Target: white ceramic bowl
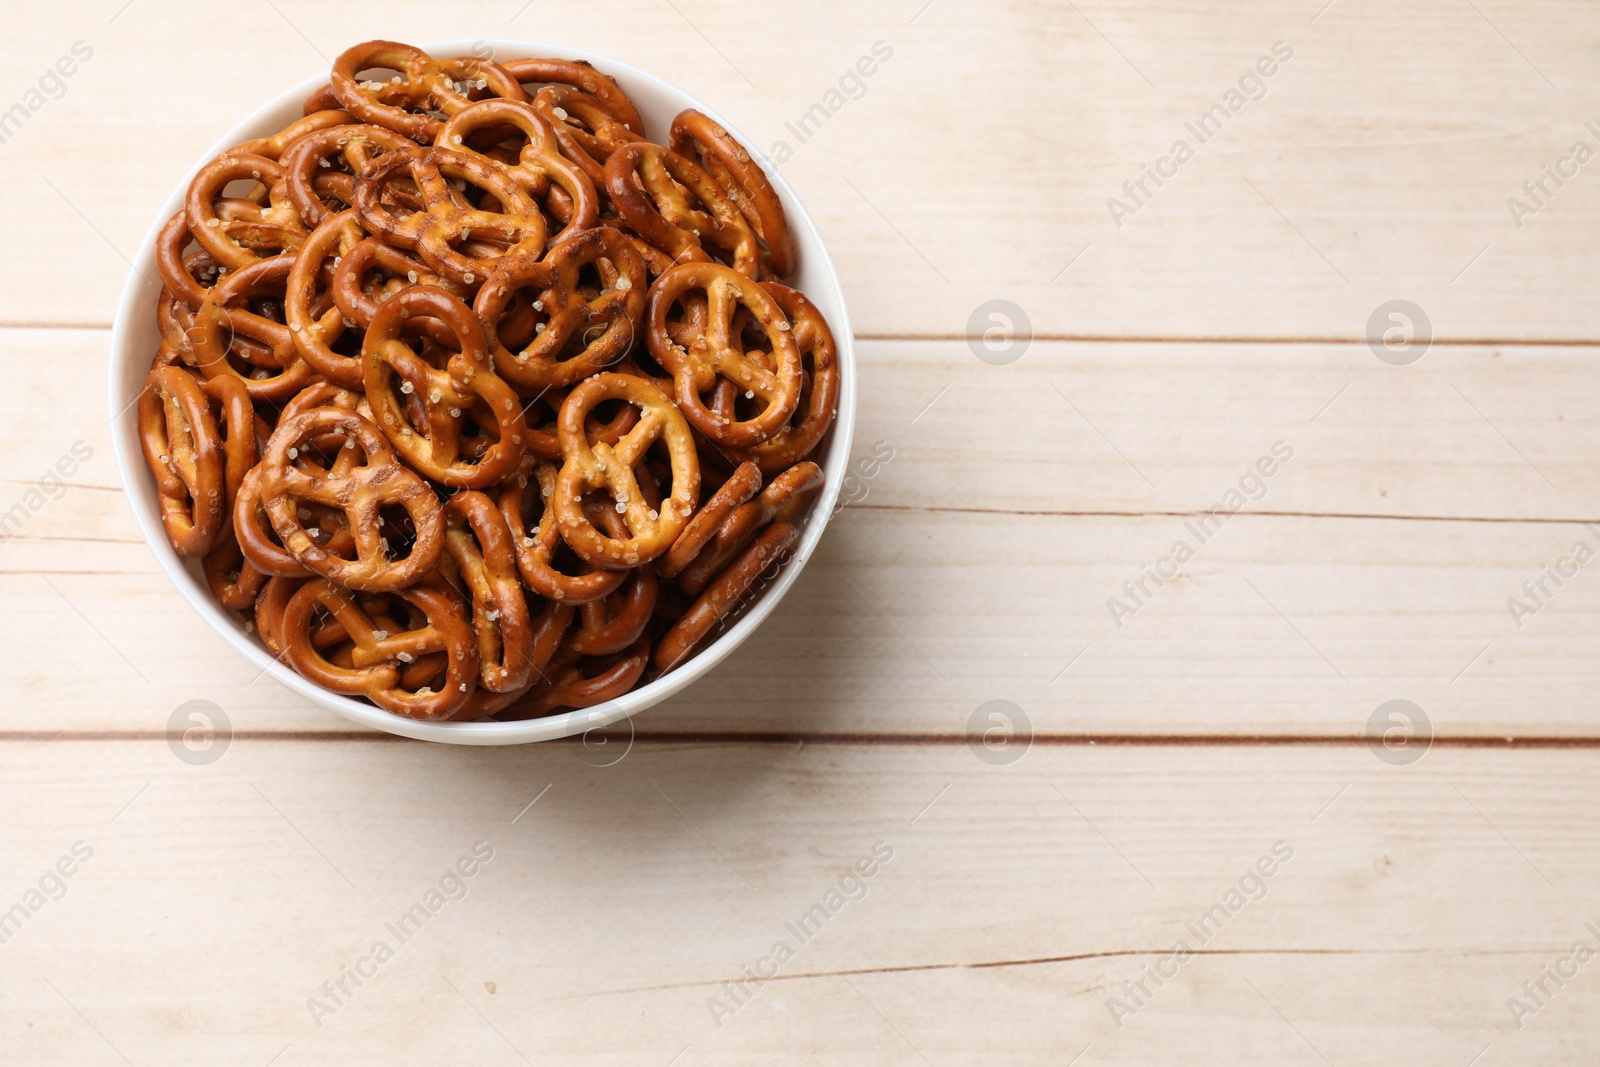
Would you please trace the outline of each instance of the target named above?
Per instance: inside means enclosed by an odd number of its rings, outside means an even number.
[[[160,286],[154,251],[160,227],[182,206],[188,176],[155,214],[124,290],[112,332],[109,393],[114,451],[134,516],[162,568],[192,606],[245,659],[306,699],[366,726],[414,738],[451,743],[489,745],[525,743],[568,736],[613,723],[685,689],[737,648],[777,606],[815,549],[837,501],[848,465],[855,411],[855,368],[852,333],[838,274],[813,221],[782,176],[768,164],[766,173],[780,196],[800,249],[800,271],[790,282],[807,294],[826,317],[837,341],[841,380],[837,416],[815,459],[827,473],[825,487],[806,519],[797,550],[782,570],[711,644],[673,671],[611,702],[541,718],[514,722],[434,723],[406,719],[360,701],[327,691],[274,660],[241,622],[215,602],[196,564],[183,560],[171,548],[160,521],[154,482],[144,463],[137,436],[136,399],[157,346],[156,307]],[[750,149],[755,147],[713,109],[655,76],[603,56],[553,44],[496,39],[442,42],[421,46],[434,56],[548,56],[587,61],[616,79],[636,103],[650,139],[663,143],[673,116],[691,106],[714,118]],[[279,130],[300,116],[303,100],[328,79],[326,72],[283,92],[222,137],[189,174],[231,145]]]

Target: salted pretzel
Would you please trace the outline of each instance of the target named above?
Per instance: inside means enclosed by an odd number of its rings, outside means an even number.
[[[587,562],[610,569],[630,568],[653,559],[667,550],[686,524],[699,494],[699,467],[689,426],[670,399],[645,380],[606,371],[584,381],[569,394],[560,411],[558,430],[564,459],[552,501],[562,539]],[[614,445],[587,440],[586,420],[593,408],[604,400],[622,400],[640,409],[640,421]],[[648,506],[634,469],[655,442],[664,442],[671,462],[671,492],[657,510]],[[582,508],[584,494],[603,489],[625,519],[631,537],[610,537],[598,530]]]
[[[599,98],[581,89],[566,85],[555,84],[545,86],[534,95],[533,105],[550,124],[562,152],[580,168],[597,187],[603,187],[605,179],[605,163],[616,149],[628,143],[643,140],[642,136],[616,116]]]
[[[351,122],[350,113],[334,108],[325,108],[308,113],[275,134],[246,141],[229,150],[230,154],[245,154],[261,156],[278,161],[288,147],[319,131]]]
[[[474,57],[436,59],[412,46],[386,41],[371,41],[348,48],[334,60],[330,90],[344,108],[361,121],[391,129],[417,141],[432,141],[444,123],[428,113],[454,114],[475,100],[474,91],[514,100],[526,100],[526,94],[516,79],[492,62]],[[386,69],[397,71],[388,81],[358,80],[363,70]]]
[[[222,535],[226,505],[223,444],[202,385],[190,372],[173,365],[152,370],[138,402],[140,442],[148,465],[156,477],[161,518],[169,541],[180,556],[201,557],[210,552]]]
[[[657,560],[657,570],[663,578],[674,579],[692,563],[716,534],[731,512],[760,491],[762,484],[761,470],[754,462],[747,462],[740,465],[694,515],[666,554]]]
[[[282,620],[284,611],[293,595],[308,579],[296,576],[272,576],[265,581],[256,599],[253,615],[257,634],[274,658],[285,661],[287,649],[282,637]]]
[[[216,283],[218,263],[203,249],[187,256],[183,251],[191,239],[185,210],[179,211],[162,228],[156,241],[156,259],[158,272],[169,295],[178,300],[191,312],[199,307],[210,287]]]
[[[353,197],[353,180],[375,157],[388,152],[416,146],[408,138],[391,130],[368,124],[346,124],[322,128],[303,136],[284,152],[280,160],[288,195],[305,225],[314,228],[335,212],[326,201],[327,185],[319,189],[319,180],[337,177],[343,180],[334,188],[350,190],[347,195],[339,198],[347,207]],[[345,171],[335,171],[332,164],[336,159],[344,166]]]
[[[673,375],[676,399],[693,426],[718,445],[749,448],[767,440],[787,423],[798,405],[802,386],[802,365],[792,326],[771,293],[735,270],[712,263],[685,263],[672,268],[657,281],[650,294],[645,327],[650,354]],[[674,307],[690,298],[706,300],[705,329],[686,346],[670,338],[667,319]],[[747,418],[714,410],[701,399],[721,378],[729,381],[762,406]],[[769,348],[763,359],[745,349],[734,323],[740,311],[747,311]]]
[[[414,248],[431,267],[452,280],[468,286],[481,282],[494,267],[500,255],[475,259],[453,246],[477,236],[480,242],[488,240],[506,252],[544,252],[548,224],[508,166],[481,154],[440,147],[393,151],[373,160],[356,178],[354,205],[366,230],[404,248]],[[422,209],[398,216],[382,199],[386,183],[400,175],[409,179],[421,195]],[[454,179],[491,192],[501,210],[490,211],[471,206],[449,182]]]
[[[285,284],[285,313],[291,338],[302,360],[323,377],[346,389],[359,389],[364,381],[360,354],[338,354],[331,348],[346,334],[346,322],[330,291],[333,272],[328,265],[334,260],[347,255],[366,238],[353,209],[328,216],[312,233],[296,258]]]
[[[217,263],[231,270],[243,268],[271,255],[298,250],[308,232],[289,196],[281,165],[274,160],[258,154],[238,153],[221,155],[201,169],[190,183],[185,202],[185,215],[192,236]],[[257,183],[255,197],[231,198],[224,196],[227,185],[244,179]]]
[[[232,520],[236,542],[250,568],[272,577],[308,577],[313,573],[285,548],[277,536],[266,513],[260,490],[260,466],[248,472],[234,501]],[[301,504],[297,510],[306,512],[300,516],[302,525],[312,539],[331,555],[347,559],[354,551],[354,538],[342,511],[322,505]]]
[[[599,656],[620,653],[639,639],[651,619],[658,592],[658,581],[654,570],[646,565],[629,571],[624,586],[613,594],[584,603],[578,609],[578,626],[567,640],[573,651],[586,656]]]
[[[553,185],[563,191],[566,211],[562,216],[565,227],[549,239],[553,242],[561,236],[594,226],[599,216],[599,198],[593,183],[580,167],[562,155],[550,123],[528,102],[492,99],[472,104],[455,113],[442,127],[435,142],[439,146],[465,151],[476,136],[487,130],[498,134],[512,129],[527,139],[517,148],[517,162],[508,169],[527,195],[536,202],[544,198]]]
[[[295,670],[334,692],[363,695],[382,708],[410,718],[432,720],[447,718],[467,702],[475,683],[479,660],[472,629],[460,599],[441,585],[420,585],[397,590],[394,595],[408,606],[411,625],[393,631],[375,624],[350,591],[330,580],[312,579],[296,590],[284,609],[277,633]],[[319,609],[336,619],[351,645],[347,667],[330,659],[313,644],[312,629]],[[447,657],[444,678],[435,686],[405,687],[403,677],[406,664],[441,652]]]
[[[792,274],[798,265],[798,247],[787,221],[780,199],[762,169],[752,159],[748,151],[721,125],[695,109],[686,109],[675,118],[670,129],[671,150],[697,162],[717,181],[736,204],[763,244],[763,262],[772,277],[781,278]]]
[[[492,369],[483,327],[468,307],[442,288],[419,285],[402,290],[381,304],[366,333],[362,354],[366,397],[378,427],[413,468],[434,480],[455,488],[480,488],[498,483],[517,469],[527,446],[527,430],[522,413],[522,400]],[[443,369],[432,365],[400,338],[407,319],[417,315],[443,322],[453,335],[455,347]],[[462,427],[472,424],[486,431],[487,441],[476,454],[467,452]],[[413,397],[422,418],[414,418],[400,398]]]
[[[527,603],[518,575],[509,529],[494,501],[479,491],[467,491],[455,494],[446,505],[446,549],[471,599],[480,668],[479,685],[491,692],[502,693],[526,689],[534,668],[534,635]]]
[[[550,600],[572,604],[582,604],[609,595],[621,586],[629,572],[588,568],[586,573],[568,574],[555,568],[555,557],[562,544],[551,504],[557,481],[557,467],[549,461],[529,456],[524,461],[520,475],[502,485],[498,504],[512,536],[519,573],[529,589]],[[605,517],[602,510],[592,520]]]
[[[755,233],[719,184],[695,162],[664,147],[640,141],[623,145],[610,154],[605,166],[606,188],[618,213],[642,239],[676,261],[710,260],[708,246],[749,278],[758,278],[761,272],[759,244]]]
[[[661,672],[669,671],[686,659],[711,631],[747,594],[763,573],[776,568],[798,539],[798,530],[788,523],[778,522],[768,527],[737,559],[718,575],[688,610],[659,640],[654,651],[654,664]]]
[[[573,61],[549,58],[508,59],[501,67],[521,84],[562,85],[579,89],[599,101],[623,126],[642,136],[644,125],[634,104],[613,78],[598,71],[586,61]]]
[[[438,498],[422,479],[398,462],[384,435],[362,415],[324,406],[296,415],[280,424],[271,437],[262,463],[261,492],[267,515],[286,549],[299,563],[319,575],[360,591],[386,591],[404,588],[433,570],[443,549],[444,521]],[[295,506],[303,500],[339,509],[347,517],[354,541],[354,560],[332,553],[306,532]],[[415,529],[415,540],[405,557],[391,560],[379,511],[385,507],[405,509]],[[348,450],[354,458],[345,466],[336,461],[332,471],[302,458],[299,450],[320,435],[340,431],[347,440],[339,455]]]
[[[779,475],[752,500],[733,510],[723,521],[698,555],[680,572],[678,585],[689,595],[698,595],[732,558],[745,548],[769,523],[797,523],[799,513],[824,483],[823,471],[814,463],[807,461],[798,464]]]
[[[213,548],[202,560],[202,571],[209,589],[223,607],[235,610],[251,609],[269,576],[257,569],[244,557],[231,527],[224,522],[222,535]]]
[[[525,697],[532,689],[549,681],[546,671],[551,661],[560,648],[576,610],[573,606],[545,600],[542,608],[531,620],[532,638],[530,644],[531,671],[523,687],[503,692],[495,692],[481,686],[472,693],[468,701],[450,717],[455,720],[470,721],[494,716]]]
[[[479,291],[473,307],[489,334],[496,370],[526,393],[567,386],[618,362],[634,344],[645,310],[647,281],[644,264],[631,244],[615,229],[604,227],[579,232],[553,247],[541,261],[524,254],[507,256]],[[533,335],[518,352],[509,350],[506,317],[513,297],[524,290],[538,295],[530,307],[537,312]],[[598,290],[585,285],[582,275],[586,267],[597,272]]]
[[[634,643],[617,655],[595,658],[585,657],[567,644],[562,647],[545,671],[549,680],[533,688],[527,696],[495,717],[506,720],[518,720],[542,716],[563,708],[586,708],[617,698],[632,689],[642,676],[648,664],[651,646],[648,635],[641,635]]]
[[[471,296],[468,287],[437,274],[415,254],[387,244],[379,237],[367,237],[338,259],[334,272],[331,293],[344,321],[365,330],[376,315],[379,303],[408,286],[421,284],[441,288],[460,298]],[[447,344],[451,338],[447,327],[432,320],[422,319],[407,324],[418,332]]]
[[[229,374],[241,380],[253,400],[277,402],[288,399],[315,379],[315,371],[302,360],[288,325],[251,309],[252,303],[267,300],[281,309],[288,278],[295,263],[294,257],[282,256],[257,261],[222,278],[207,294],[196,313],[188,337],[193,347],[196,365],[209,379]]]
[[[754,460],[767,476],[786,469],[808,456],[817,448],[836,414],[840,388],[840,370],[833,335],[820,311],[800,291],[769,281],[762,286],[778,305],[790,323],[792,336],[803,360],[809,362],[801,400],[790,420],[765,440],[747,449],[729,447],[728,454],[733,458]]]

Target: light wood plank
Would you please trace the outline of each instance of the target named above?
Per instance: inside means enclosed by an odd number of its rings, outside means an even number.
[[[1214,508],[1280,442],[1292,454],[1248,508],[1258,514],[1583,521],[1597,518],[1600,472],[1589,459],[1600,447],[1600,420],[1587,400],[1596,347],[1438,346],[1408,368],[1384,365],[1363,345],[1256,345],[1035,342],[1013,365],[993,366],[978,360],[965,342],[861,342],[858,346],[857,464],[848,498],[876,507],[1074,514],[1198,514]],[[0,330],[0,342],[28,372],[19,376],[14,417],[0,427],[0,512],[9,507],[80,441],[93,455],[70,480],[75,486],[116,487],[104,391],[109,335],[103,330]],[[114,536],[124,507],[98,489],[66,496],[30,518],[24,532],[35,537]]]
[[[1597,796],[1588,754],[1436,752],[1409,769],[1385,766],[1363,749],[1275,751],[1270,762],[1251,749],[1036,749],[1010,768],[984,765],[963,749],[640,746],[610,768],[585,767],[570,745],[484,752],[415,745],[240,744],[209,768],[183,766],[160,744],[1,745],[7,904],[80,839],[95,854],[2,950],[0,1011],[9,1054],[22,1062],[116,1063],[108,1042],[132,1063],[251,1063],[316,1064],[351,1061],[664,1064],[688,1046],[678,1063],[812,1063],[816,1055],[889,1063],[1064,1063],[1089,1046],[1082,1064],[1162,1063],[1179,1044],[1194,1064],[1317,1063],[1307,1041],[1336,1064],[1391,1064],[1397,1046],[1418,1063],[1466,1063],[1487,1044],[1502,1061],[1592,1059],[1598,986],[1587,968],[1518,1032],[1504,1002],[1587,934],[1600,872],[1590,841]],[[1203,947],[1185,927],[1218,902],[1279,841],[1294,854],[1144,1009],[1116,1028],[1106,1001],[1180,939]],[[707,1000],[770,949],[879,840],[894,854],[745,1007],[716,1027]],[[404,946],[385,929],[480,840],[495,857]],[[319,1030],[306,1000],[383,938],[398,950]]]
[[[918,514],[860,508],[843,511],[787,600],[747,645],[697,686],[639,720],[648,730],[962,734],[979,704],[1001,698],[1021,705],[1039,732],[1071,734],[1307,734],[1361,738],[1377,705],[1401,697],[1423,705],[1441,736],[1595,736],[1596,635],[1600,593],[1583,572],[1519,629],[1506,601],[1585,532],[1579,528],[1539,524],[1435,523],[1239,516],[1184,571],[1120,628],[1107,603],[1180,537],[1182,519]],[[217,701],[240,729],[343,727],[342,722],[301,704],[233,655],[181,601],[140,545],[55,545],[49,572],[0,574],[8,610],[0,619],[9,668],[0,685],[0,719],[6,729],[161,729],[173,708],[194,697]],[[71,573],[77,559],[93,569],[121,559],[129,573]]]
[[[1580,381],[1590,352],[1559,349],[1448,350],[1404,371],[1334,346],[1300,357],[1260,346],[1043,345],[1009,368],[980,364],[962,344],[864,344],[860,460],[894,452],[851,491],[866,498],[841,514],[790,600],[745,649],[701,685],[642,720],[650,730],[960,734],[975,707],[997,697],[1018,702],[1045,734],[1362,734],[1376,705],[1401,696],[1422,703],[1443,735],[1594,736],[1594,644],[1600,591],[1579,576],[1536,597],[1522,590],[1581,541],[1600,547],[1600,535],[1577,523],[1591,497],[1596,424]],[[11,331],[15,350],[60,372],[25,378],[25,416],[0,427],[4,476],[14,504],[81,435],[94,453],[59,501],[48,501],[0,551],[0,585],[13,608],[0,619],[9,664],[3,718],[6,729],[160,729],[175,706],[196,696],[220,702],[241,729],[343,729],[343,724],[260,679],[210,634],[157,572],[117,490],[99,396],[80,382],[102,376],[104,332]],[[1200,545],[1195,526],[1279,439],[1296,449],[1256,501]],[[1123,588],[1181,539],[1199,551],[1178,581],[1159,588],[1143,578],[1150,603],[1127,618],[1110,605],[1140,606]],[[1422,515],[1558,521],[1421,521]],[[1509,600],[1548,605],[1530,616],[1513,616]],[[45,717],[35,700],[47,691],[61,702]]]
[[[782,168],[817,218],[846,279],[858,330],[868,334],[966,335],[973,310],[995,296],[1020,303],[1041,336],[1361,338],[1374,307],[1398,296],[1420,303],[1443,338],[1600,340],[1600,318],[1588,291],[1600,193],[1587,166],[1518,229],[1506,202],[1581,139],[1600,149],[1600,137],[1585,130],[1600,73],[1589,60],[1600,41],[1600,12],[1577,0],[1524,9],[1429,0],[1398,14],[1376,0],[1229,7],[1173,0],[1123,10],[1105,3],[1062,7],[1018,0],[973,10],[949,3],[724,5],[592,3],[580,18],[543,1],[490,13],[457,0],[417,7],[284,0],[269,11],[193,10],[147,1],[97,0],[18,27],[0,45],[15,99],[77,39],[96,54],[0,151],[0,179],[29,205],[9,222],[16,249],[72,248],[71,265],[42,269],[38,252],[0,260],[0,322],[103,323],[156,207],[215,138],[278,89],[319,70],[344,46],[378,33],[417,41],[451,33],[558,39],[636,63],[713,102],[769,154],[784,140],[795,151]],[[1281,39],[1295,54],[1207,145],[1185,131]],[[786,130],[880,39],[894,56],[804,145]],[[1183,136],[1199,153],[1119,229],[1106,204]],[[247,34],[256,48],[215,48]],[[1371,47],[1378,26],[1391,47]]]

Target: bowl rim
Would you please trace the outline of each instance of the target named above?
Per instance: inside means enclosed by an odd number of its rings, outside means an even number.
[[[110,429],[116,464],[134,518],[162,570],[184,598],[224,641],[261,672],[309,701],[364,726],[413,739],[467,745],[526,744],[584,733],[621,721],[687,688],[733,652],[776,608],[804,568],[836,508],[848,465],[854,430],[856,395],[854,340],[840,276],[815,222],[783,175],[752,142],[712,108],[680,88],[640,68],[605,55],[559,44],[514,38],[476,38],[430,42],[416,46],[438,58],[474,55],[485,45],[495,54],[524,54],[586,61],[619,81],[631,94],[641,85],[705,113],[749,149],[780,196],[790,224],[831,295],[838,313],[830,316],[840,368],[840,395],[826,446],[824,488],[802,523],[801,538],[785,567],[718,637],[674,670],[609,702],[539,718],[504,722],[434,722],[409,719],[318,686],[269,654],[254,636],[218,604],[192,568],[171,548],[154,504],[154,489],[137,442],[137,390],[130,399],[123,385],[129,360],[138,358],[131,346],[146,339],[130,336],[141,306],[154,298],[155,248],[163,224],[179,209],[194,173],[227,148],[274,130],[262,128],[270,116],[299,103],[327,81],[327,73],[316,74],[263,103],[222,136],[186,174],[160,210],[132,260],[111,330],[108,375]]]

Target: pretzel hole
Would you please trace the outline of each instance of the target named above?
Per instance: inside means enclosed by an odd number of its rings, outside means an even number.
[[[386,559],[392,561],[404,559],[408,557],[416,540],[416,529],[409,513],[402,507],[394,505],[385,505],[379,508],[380,529],[382,534]]]
[[[551,318],[543,307],[536,308],[533,303],[540,298],[540,290],[531,286],[523,286],[514,292],[507,303],[506,309],[496,326],[496,333],[501,343],[508,351],[519,352],[533,340],[542,327],[548,324]]]
[[[398,76],[399,84],[409,84],[409,79],[404,71],[392,68],[382,67],[363,68],[353,76],[358,83],[367,82],[378,82],[391,85]]]
[[[586,421],[586,434],[591,444],[598,442],[614,445],[639,421],[639,410],[626,400],[613,398],[602,400],[592,408]]]
[[[283,301],[280,297],[268,295],[251,297],[248,303],[248,308],[255,314],[263,318],[282,324],[287,324],[286,315]]]
[[[260,205],[268,190],[262,182],[249,178],[240,178],[229,181],[215,195],[215,200],[226,201],[250,201]]]

